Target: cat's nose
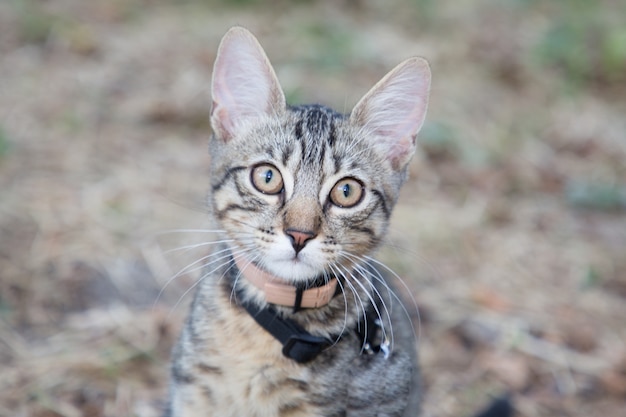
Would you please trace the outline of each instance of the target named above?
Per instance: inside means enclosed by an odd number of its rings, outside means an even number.
[[[313,232],[305,231],[301,231],[293,229],[288,229],[284,231],[291,240],[292,245],[297,255],[304,247],[308,241],[312,239],[316,236]]]

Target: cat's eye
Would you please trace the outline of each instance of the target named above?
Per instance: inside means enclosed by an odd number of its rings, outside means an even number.
[[[251,172],[251,182],[257,190],[265,194],[277,194],[283,190],[283,180],[280,171],[274,166],[270,164],[261,164],[254,167]]]
[[[332,189],[330,193],[330,200],[335,205],[342,208],[349,208],[354,206],[361,202],[364,194],[364,188],[361,182],[353,178],[344,178],[337,182]]]

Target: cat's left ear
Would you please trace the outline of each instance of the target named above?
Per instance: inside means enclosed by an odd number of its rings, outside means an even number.
[[[422,58],[415,57],[406,60],[397,66],[375,85],[355,106],[350,116],[351,122],[374,136],[375,146],[385,153],[387,157],[391,162],[394,169],[401,170],[406,166],[415,152],[416,144],[416,137],[424,122],[426,114],[431,81],[431,73],[427,61]]]
[[[263,49],[252,33],[241,27],[233,27],[224,36],[220,44],[215,62],[212,83],[212,101],[211,122],[215,135],[223,141],[227,141],[234,137],[247,125],[259,118],[266,116],[274,116],[286,110],[286,103],[284,95],[274,71]]]

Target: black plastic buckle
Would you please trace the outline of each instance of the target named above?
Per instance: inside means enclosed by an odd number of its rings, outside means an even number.
[[[331,344],[326,338],[315,336],[308,334],[295,334],[290,336],[288,340],[284,343],[282,351],[283,355],[294,360],[299,363],[305,363],[312,360]]]

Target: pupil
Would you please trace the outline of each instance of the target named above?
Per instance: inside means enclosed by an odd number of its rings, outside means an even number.
[[[273,174],[272,170],[267,170],[265,174],[265,183],[267,184],[271,182],[273,175]]]
[[[343,194],[345,198],[349,197],[350,193],[350,185],[348,184],[344,184],[344,186],[342,188]]]

